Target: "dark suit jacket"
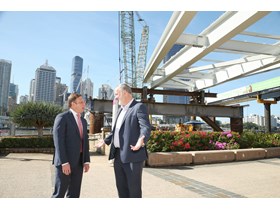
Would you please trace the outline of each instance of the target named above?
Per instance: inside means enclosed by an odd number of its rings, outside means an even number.
[[[147,152],[146,147],[142,147],[137,151],[131,151],[130,145],[135,146],[139,138],[144,135],[145,136],[144,143],[146,144],[150,136],[151,130],[151,126],[150,124],[146,106],[142,103],[133,100],[125,115],[119,132],[120,144],[120,155],[122,163],[134,162],[138,162],[143,161],[147,159]],[[111,148],[110,152],[109,159],[114,159],[114,146],[113,141],[116,122],[112,131],[106,139],[103,139],[107,145],[111,144]],[[121,109],[118,111],[117,118],[120,115]]]
[[[55,148],[55,152],[54,156],[53,163],[56,166],[69,162],[71,166],[74,166],[81,163],[79,162],[80,158],[80,147],[81,139],[77,123],[76,124],[75,118],[70,110],[65,112],[58,114],[55,119],[53,131],[53,137]],[[82,118],[83,130],[83,163],[90,162],[89,149],[89,144],[87,130],[87,124],[86,120]]]

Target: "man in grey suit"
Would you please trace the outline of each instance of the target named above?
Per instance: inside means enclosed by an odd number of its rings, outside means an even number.
[[[81,118],[80,114],[84,111],[85,107],[85,103],[81,95],[76,93],[72,93],[68,98],[68,104],[69,110],[65,112],[61,113],[57,115],[54,123],[53,132],[53,136],[55,148],[53,163],[55,166],[55,184],[54,191],[52,197],[55,198],[64,198],[62,197],[76,198],[80,197],[80,193],[83,173],[89,170],[90,155],[89,157],[89,144],[87,130],[87,123],[85,119]]]
[[[115,96],[121,106],[117,114],[117,118],[114,126],[109,136],[98,144],[97,147],[101,147],[105,143],[111,145],[109,157],[109,160],[114,159],[114,168],[116,184],[118,192],[118,196],[121,198],[142,198],[142,174],[144,161],[147,159],[147,151],[145,146],[150,136],[151,130],[151,126],[150,124],[146,106],[142,103],[135,101],[132,95],[131,88],[125,84],[120,84],[115,90]]]

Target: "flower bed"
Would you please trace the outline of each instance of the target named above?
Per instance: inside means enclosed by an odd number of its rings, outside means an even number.
[[[152,131],[150,138],[147,144],[147,148],[149,152],[166,152],[189,151],[221,150],[238,149],[255,148],[259,148],[280,147],[280,134],[271,134],[261,133],[245,132],[240,135],[239,133],[230,131],[226,132],[212,132],[196,131],[188,132],[166,131]]]
[[[241,134],[234,132],[210,132],[196,131],[188,132],[184,131],[180,132],[176,131],[152,131],[150,138],[147,144],[147,148],[149,152],[149,157],[146,163],[148,166],[155,167],[161,166],[182,165],[202,164],[226,162],[237,161],[252,160],[265,158],[280,157],[280,134],[255,133],[251,132],[245,132]]]
[[[240,147],[238,143],[238,139],[240,139],[240,135],[235,132],[210,132],[196,131],[188,132],[166,131],[153,131],[151,135],[147,145],[147,149],[151,152],[160,152],[183,151],[193,151],[210,150],[233,149],[237,149]]]

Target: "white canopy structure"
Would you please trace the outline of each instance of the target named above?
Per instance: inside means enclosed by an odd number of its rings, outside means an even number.
[[[280,67],[280,34],[267,34],[266,31],[250,31],[252,25],[260,24],[256,28],[260,28],[264,30],[272,23],[268,21],[268,17],[272,15],[279,18],[275,20],[275,26],[279,25],[280,15],[274,15],[278,12],[260,11],[229,11],[225,12],[198,34],[190,34],[186,32],[191,24],[203,24],[197,21],[196,16],[207,12],[181,11],[173,13],[145,69],[143,81],[150,89],[163,88],[187,89],[189,91],[194,91],[203,90],[233,80],[252,75],[274,70]],[[162,63],[163,59],[175,43],[185,46],[165,63]],[[229,57],[235,57],[231,60]]]

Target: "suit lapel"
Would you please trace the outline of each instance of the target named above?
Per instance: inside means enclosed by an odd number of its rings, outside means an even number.
[[[123,120],[121,124],[121,128],[126,118],[133,110],[133,108],[136,103],[136,102],[134,99],[133,101],[130,105],[127,111],[124,116]]]
[[[70,119],[71,123],[73,124],[76,129],[76,131],[79,135],[80,136],[79,128],[78,127],[77,123],[75,119],[75,117],[71,111],[69,111]],[[83,127],[84,129],[84,126]]]
[[[119,108],[117,112],[117,114],[116,118],[113,128],[112,132],[113,131],[115,130],[116,123],[120,114],[122,110],[122,108]]]

